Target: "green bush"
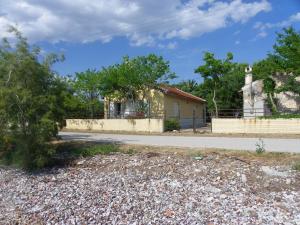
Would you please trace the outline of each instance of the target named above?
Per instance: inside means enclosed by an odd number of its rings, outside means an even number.
[[[62,82],[51,69],[52,64],[60,60],[54,53],[44,57],[40,57],[40,49],[30,46],[27,41],[15,28],[10,28],[16,37],[15,43],[11,45],[8,40],[4,40],[0,46],[0,160],[5,163],[20,166],[27,169],[36,169],[44,167],[55,153],[55,149],[51,142],[57,135],[59,122],[63,120],[64,108],[63,97],[67,90],[63,88]],[[45,60],[38,60],[41,58],[45,58]]]
[[[76,148],[71,150],[70,154],[76,156],[76,157],[80,156],[83,157],[87,157],[96,155],[101,154],[108,154],[119,151],[119,147],[117,145],[111,144],[104,144],[102,145],[95,145],[87,147],[80,148]]]
[[[165,120],[164,127],[165,125],[165,131],[167,131],[180,130],[180,125],[178,120],[174,119],[167,119],[169,120]]]
[[[53,130],[45,124],[41,124],[40,126],[31,126],[30,124],[27,130],[28,133],[24,134],[22,132],[13,129],[9,134],[0,139],[0,158],[1,162],[8,165],[12,165],[30,170],[42,168],[46,166],[51,158],[55,154],[55,149],[53,145],[51,145],[49,136],[52,137]]]
[[[261,154],[265,152],[266,150],[265,149],[265,145],[263,140],[262,139],[258,139],[260,140],[255,144],[256,146],[256,152],[257,154]]]
[[[296,162],[292,167],[292,169],[299,171],[300,171],[300,161]]]

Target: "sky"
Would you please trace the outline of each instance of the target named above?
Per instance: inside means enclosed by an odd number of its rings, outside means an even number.
[[[120,62],[123,56],[127,55],[131,57],[153,53],[162,56],[170,62],[171,70],[177,74],[176,83],[182,80],[193,79],[201,83],[201,76],[193,72],[202,62],[203,52],[208,51],[215,53],[216,57],[225,58],[227,52],[233,52],[235,61],[250,64],[265,57],[267,53],[271,51],[276,38],[276,32],[280,32],[283,27],[292,26],[300,31],[300,0],[108,0],[13,0],[0,0],[0,37],[11,37],[6,28],[10,25],[17,27],[28,39],[30,43],[41,47],[45,55],[52,52],[65,54],[65,61],[54,65],[54,69],[61,75],[70,75],[90,69],[98,69]]]

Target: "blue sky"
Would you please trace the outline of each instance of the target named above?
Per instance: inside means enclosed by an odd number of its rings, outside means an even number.
[[[300,0],[187,0],[183,1],[177,0],[134,0],[130,1],[113,0],[109,1],[97,0],[84,1],[80,0],[67,1],[63,0],[18,0],[14,1],[0,0],[0,36],[8,36],[5,30],[8,24],[17,26],[31,42],[42,47],[46,53],[52,52],[64,53],[66,60],[62,63],[56,64],[53,68],[62,75],[69,75],[91,68],[99,68],[120,62],[123,55],[135,56],[153,53],[161,55],[170,62],[171,68],[178,76],[177,81],[189,79],[194,79],[201,82],[200,76],[194,73],[194,69],[202,63],[201,59],[204,51],[210,51],[215,53],[217,57],[225,57],[226,53],[230,51],[234,53],[234,59],[239,62],[251,63],[264,57],[271,50],[276,37],[275,32],[286,26],[292,25],[300,31]]]

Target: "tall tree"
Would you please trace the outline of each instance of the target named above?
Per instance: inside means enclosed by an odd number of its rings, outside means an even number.
[[[244,85],[244,76],[245,78],[244,70],[246,66],[245,64],[234,63],[231,71],[220,78],[218,87],[216,90],[216,96],[218,96],[217,101],[219,109],[227,110],[231,109],[236,110],[243,108],[243,98],[241,90]],[[203,98],[207,100],[207,106],[209,112],[214,112],[215,108],[213,100],[213,93],[212,88],[214,84],[211,79],[207,79],[200,83],[193,93],[195,95]],[[231,113],[228,110],[227,113]]]
[[[15,28],[11,28],[10,32],[14,33],[16,37],[16,44],[12,45],[5,38],[0,46],[0,131],[1,135],[0,140],[0,157],[18,159],[19,163],[28,168],[42,166],[46,163],[48,158],[53,152],[49,142],[58,132],[57,123],[61,121],[63,112],[60,109],[62,105],[59,99],[61,95],[58,81],[56,75],[51,69],[51,65],[61,59],[57,56],[52,54],[45,58],[43,62],[38,61],[41,57],[39,48],[29,46],[26,39]]]
[[[254,64],[254,73],[258,79],[263,79],[264,83],[264,90],[268,95],[268,97],[272,105],[273,110],[277,112],[277,107],[274,98],[274,93],[279,93],[285,91],[289,91],[300,95],[300,85],[296,78],[300,76],[300,33],[296,31],[291,27],[289,28],[284,28],[282,33],[278,33],[275,45],[273,47],[273,52],[269,53],[266,58]],[[280,74],[285,81],[280,87],[276,87],[276,84],[274,80],[274,75]]]
[[[215,116],[218,117],[218,107],[217,98],[218,98],[217,94],[217,90],[220,86],[220,78],[227,74],[232,70],[233,66],[232,60],[233,58],[233,54],[231,53],[227,53],[227,57],[223,60],[215,58],[214,54],[209,52],[205,52],[203,59],[204,63],[204,65],[199,66],[195,71],[195,73],[199,73],[204,79],[207,83],[210,87],[212,92],[212,99],[214,106],[215,112]]]
[[[276,62],[273,57],[269,57],[269,58],[262,60],[259,62],[255,63],[253,67],[254,75],[255,79],[263,79],[264,88],[263,86],[263,88],[265,93],[266,93],[273,112],[277,112],[277,107],[275,99],[276,87],[276,83],[271,75],[277,73],[274,71],[279,70],[278,64],[277,66]]]
[[[88,69],[87,71],[79,73],[76,73],[74,82],[73,83],[74,93],[80,100],[81,98],[82,103],[86,105],[86,107],[90,113],[90,118],[94,118],[96,113],[97,113],[102,110],[100,110],[101,105],[100,101],[100,97],[102,78],[102,73],[98,71]]]
[[[175,74],[170,71],[169,62],[164,60],[161,56],[157,56],[153,54],[149,54],[148,56],[139,56],[134,58],[124,57],[122,63],[111,66],[103,69],[103,78],[101,86],[102,92],[104,96],[114,96],[114,98],[135,100],[141,92],[143,97],[151,89],[156,88],[174,78]]]

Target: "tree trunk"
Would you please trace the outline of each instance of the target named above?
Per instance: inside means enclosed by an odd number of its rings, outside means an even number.
[[[91,119],[94,119],[94,113],[93,98],[93,94],[94,93],[90,92],[90,107]]]
[[[277,113],[278,111],[277,107],[274,101],[274,99],[271,93],[268,94],[268,95],[272,105],[272,109]]]
[[[218,108],[216,100],[215,101],[216,95],[216,88],[214,88],[213,93],[213,99],[212,99],[214,104],[215,110],[215,117],[218,118]]]

